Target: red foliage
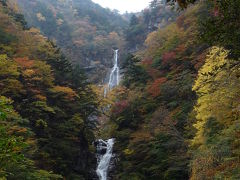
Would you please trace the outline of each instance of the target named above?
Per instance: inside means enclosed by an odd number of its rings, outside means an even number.
[[[215,17],[218,17],[220,13],[219,14],[219,9],[215,7],[214,10],[214,11],[213,13]]]
[[[141,64],[145,66],[151,66],[153,62],[153,60],[151,59],[145,59],[141,61]]]
[[[206,56],[206,52],[203,52],[203,53],[197,56],[193,62],[194,68],[197,70],[199,70],[205,62]]]
[[[162,64],[165,65],[172,64],[170,63],[176,59],[176,53],[174,52],[166,52],[168,53],[164,53],[162,56]]]
[[[216,17],[218,17],[220,14],[219,8],[217,4],[216,0],[214,0],[214,6],[213,15]]]
[[[158,70],[152,67],[153,61],[152,59],[145,59],[141,61],[142,66],[145,67],[146,72],[154,79],[155,79],[160,76],[161,76],[162,73]]]
[[[122,100],[124,101],[120,101],[116,103],[115,104],[112,112],[115,114],[119,114],[123,112],[125,110],[127,110],[125,109],[129,106],[129,102],[126,100]]]
[[[162,77],[163,78],[156,79],[149,88],[148,90],[148,94],[149,93],[153,96],[151,97],[156,97],[160,95],[160,88],[161,84],[165,83],[167,80],[166,78]]]

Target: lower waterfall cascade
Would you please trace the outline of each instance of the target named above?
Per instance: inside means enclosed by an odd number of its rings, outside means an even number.
[[[99,180],[107,180],[109,167],[113,153],[114,139],[110,139],[106,141],[100,139],[98,140],[97,141],[97,147],[98,161],[98,165],[96,171],[97,174],[99,178]]]

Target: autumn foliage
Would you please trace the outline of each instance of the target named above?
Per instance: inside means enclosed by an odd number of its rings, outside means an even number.
[[[115,104],[113,109],[112,112],[113,113],[116,115],[120,114],[121,113],[126,110],[129,105],[129,102],[126,100],[122,100],[124,101],[120,101],[116,103]]]
[[[88,117],[98,114],[97,109],[97,104],[95,100],[95,95],[86,80],[82,71],[73,66],[57,46],[41,34],[39,30],[33,28],[29,29],[25,27],[25,21],[23,15],[19,14],[15,0],[8,0],[4,6],[0,0],[0,179],[48,179],[59,180],[64,178],[71,179],[81,179],[84,177],[91,180],[90,176],[85,168],[90,168],[87,164],[95,158],[90,151],[91,142],[94,140],[93,128],[97,125],[95,121],[88,122]],[[77,165],[80,158],[84,166]],[[115,34],[110,34],[113,39]]]
[[[163,54],[162,57],[162,64],[165,66],[171,64],[176,58],[176,53],[174,52],[167,52]]]
[[[159,78],[154,81],[150,86],[147,91],[148,91],[149,95],[150,93],[152,97],[156,97],[160,95],[161,91],[160,92],[161,85],[167,81],[167,79],[163,77],[161,78]]]

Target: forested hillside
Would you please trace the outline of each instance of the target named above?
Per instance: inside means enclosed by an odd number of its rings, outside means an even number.
[[[71,64],[64,56],[56,45],[40,34],[39,30],[33,28],[27,29],[23,15],[19,14],[14,1],[0,1],[0,119],[0,179],[63,179],[63,177],[70,179],[89,179],[95,167],[94,151],[90,150],[94,139],[93,128],[96,127],[92,117],[89,121],[89,118],[97,114],[96,110],[97,104],[95,96],[88,84],[84,75],[78,67],[73,67]]]
[[[124,66],[125,72],[122,84],[116,91],[116,101],[111,110],[110,120],[103,130],[105,135],[107,131],[110,137],[116,137],[115,150],[119,160],[116,167],[114,177],[121,180],[134,179],[167,179],[171,180],[190,179],[196,180],[215,179],[236,179],[240,178],[239,116],[239,87],[240,83],[239,74],[239,32],[239,16],[238,18],[240,3],[234,0],[224,1],[196,1],[194,5],[189,5],[194,1],[179,1],[180,14],[172,23],[149,34],[145,41],[145,48],[129,56]]]
[[[129,25],[125,32],[126,46],[130,53],[131,52],[135,52],[143,48],[145,39],[146,39],[147,35],[153,31],[157,30],[158,28],[162,28],[174,21],[179,13],[176,8],[167,3],[163,1],[155,0],[153,0],[150,4],[148,8],[146,8],[141,12],[137,14],[134,14],[131,16]]]
[[[66,55],[71,59],[74,64],[79,64],[83,67],[88,67],[88,70],[92,70],[89,76],[93,82],[101,82],[105,77],[112,65],[112,61],[113,53],[112,48],[115,47],[120,48],[123,55],[124,53],[124,46],[125,42],[123,36],[123,31],[127,26],[128,22],[116,12],[105,9],[89,0],[17,0],[26,19],[29,25],[39,28],[43,34],[52,40],[55,40],[57,44],[61,47]]]

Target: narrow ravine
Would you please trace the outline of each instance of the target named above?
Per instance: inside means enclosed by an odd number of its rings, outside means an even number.
[[[98,163],[97,167],[96,172],[100,180],[107,180],[108,176],[108,172],[112,156],[113,156],[113,153],[114,139],[112,138],[105,141],[101,139],[97,140],[97,146],[96,144],[97,152],[97,157]],[[118,65],[118,49],[117,49],[115,50],[114,51],[114,65],[109,76],[108,86],[107,87],[104,92],[104,96],[106,97],[107,93],[113,89],[115,87],[119,85],[120,79],[120,69]]]

